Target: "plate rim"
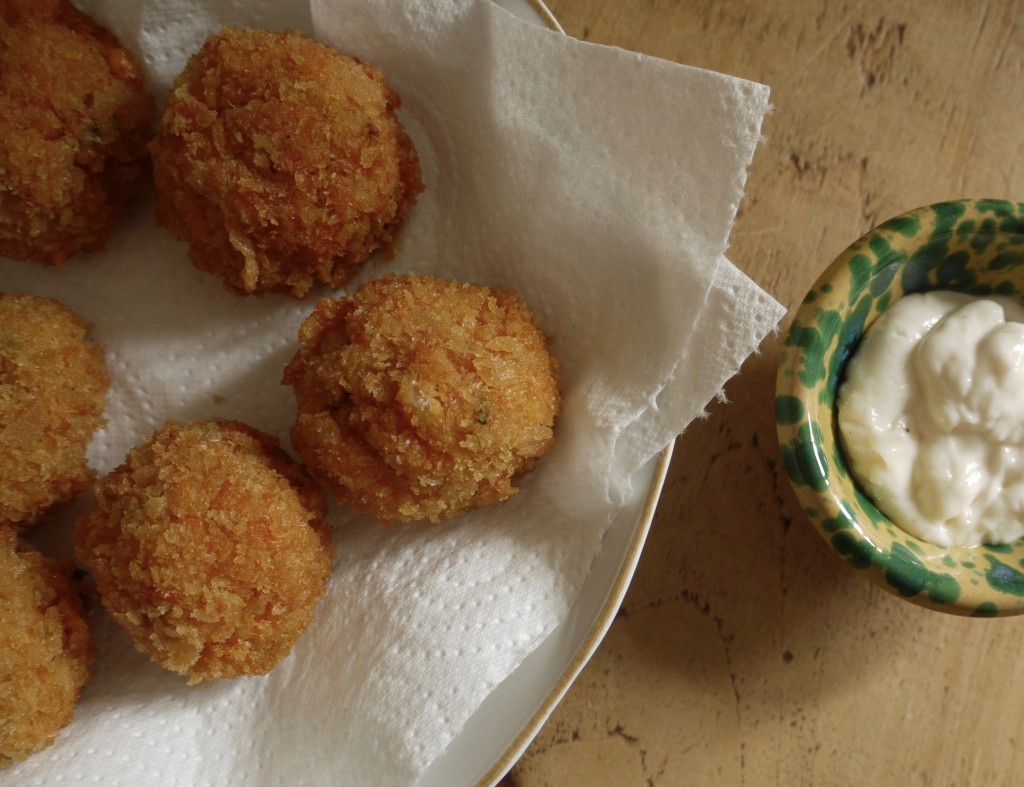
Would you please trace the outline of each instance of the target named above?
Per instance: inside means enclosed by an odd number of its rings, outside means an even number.
[[[597,615],[566,668],[561,672],[554,685],[541,701],[535,712],[494,764],[477,783],[476,787],[493,787],[507,774],[530,744],[591,658],[613,622],[623,599],[630,585],[654,517],[668,471],[674,449],[673,440],[657,456],[657,462],[636,527],[625,551],[622,563]]]
[[[565,34],[564,30],[559,22],[552,12],[547,7],[542,0],[526,0],[529,4],[538,15],[546,27],[560,33]]]
[[[600,608],[565,668],[560,672],[554,683],[538,704],[534,712],[497,759],[478,781],[475,787],[494,787],[511,769],[528,747],[593,655],[611,626],[630,584],[647,538],[667,475],[674,448],[674,440],[655,456],[656,461],[644,503],[614,579]],[[540,25],[564,35],[564,30],[558,20],[542,0],[525,0],[525,4],[534,12]],[[509,0],[494,0],[497,4],[508,9]]]

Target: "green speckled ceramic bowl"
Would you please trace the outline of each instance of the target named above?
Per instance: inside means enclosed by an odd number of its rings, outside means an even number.
[[[956,614],[991,617],[1024,613],[1024,538],[1007,545],[943,548],[906,534],[881,514],[850,476],[838,436],[834,404],[847,361],[867,327],[898,298],[909,293],[943,288],[980,295],[996,293],[1020,297],[1024,294],[1024,204],[993,200],[965,200],[925,206],[887,221],[856,241],[820,277],[799,308],[784,346],[777,379],[776,420],[781,452],[788,475],[809,519],[840,556],[886,590],[926,607]]]

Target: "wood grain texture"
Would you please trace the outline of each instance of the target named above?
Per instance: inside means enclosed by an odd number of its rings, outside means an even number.
[[[967,620],[923,610],[875,588],[835,556],[805,520],[784,476],[774,432],[774,377],[782,336],[770,337],[725,389],[730,403],[710,405],[710,419],[693,424],[679,439],[666,487],[635,579],[606,640],[504,783],[511,785],[950,785],[1019,783],[1024,758],[1024,661],[1024,619]],[[962,196],[1024,200],[1024,9],[1021,2],[758,0],[548,0],[569,35],[760,81],[771,86],[774,110],[767,120],[731,240],[730,258],[786,306],[793,310],[825,265],[863,232],[892,215],[923,204]]]

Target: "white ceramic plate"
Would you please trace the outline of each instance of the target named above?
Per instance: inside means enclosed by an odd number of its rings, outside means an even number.
[[[493,785],[508,771],[530,743],[596,649],[614,619],[639,560],[669,466],[672,450],[671,444],[633,476],[633,496],[609,528],[577,600],[566,620],[484,701],[449,747],[427,770],[416,787],[450,787],[454,785]]]
[[[672,457],[672,444],[640,470],[633,479],[634,495],[609,527],[579,597],[566,619],[471,715],[464,729],[418,781],[418,787],[449,787],[453,785],[494,785],[504,776],[538,733],[552,711],[597,649],[626,594],[651,523]],[[540,0],[495,0],[499,6],[532,23],[564,33],[556,18]]]
[[[634,493],[607,532],[578,598],[566,620],[487,698],[445,752],[432,765],[418,783],[419,787],[469,787],[475,784],[493,785],[515,762],[538,731],[596,649],[614,619],[636,567],[666,475],[672,451],[671,446],[635,474],[632,486]],[[553,16],[538,0],[497,0],[497,4],[526,21],[558,31],[562,30]]]
[[[632,481],[633,496],[609,528],[575,604],[566,620],[489,696],[467,722],[463,730],[420,779],[416,787],[450,787],[454,785],[493,785],[509,770],[530,743],[597,648],[614,619],[639,560],[669,466],[672,444],[637,472]],[[499,5],[524,20],[562,32],[561,26],[540,0],[494,0]]]

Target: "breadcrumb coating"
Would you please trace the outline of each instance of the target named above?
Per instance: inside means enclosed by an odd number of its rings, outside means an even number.
[[[0,767],[5,767],[51,745],[61,729],[71,721],[80,691],[88,683],[95,652],[78,589],[72,579],[73,565],[68,561],[44,559],[36,550],[21,542],[10,528],[0,527],[0,694]]]
[[[98,482],[95,508],[76,524],[76,552],[93,574],[100,599],[112,617],[128,631],[138,648],[163,667],[186,676],[189,683],[267,673],[287,655],[311,620],[317,603],[325,592],[333,558],[323,492],[311,477],[282,451],[275,439],[239,422],[217,420],[167,424],[129,453],[125,463]]]
[[[87,325],[70,309],[58,301],[25,294],[0,294],[0,525],[28,526],[39,522],[54,506],[66,502],[90,485],[94,477],[86,462],[86,450],[95,431],[106,423],[102,415],[110,382],[102,348],[87,338]]]
[[[283,382],[294,387],[299,413],[291,434],[294,447],[340,501],[383,522],[441,521],[466,511],[506,499],[517,492],[512,479],[528,471],[553,446],[553,427],[560,405],[560,384],[547,342],[527,308],[513,292],[442,280],[433,276],[404,275],[369,281],[348,298],[322,300],[300,328],[301,347],[286,369]]]
[[[65,0],[0,0],[0,256],[60,265],[74,252],[102,250],[110,233],[149,181],[149,159],[146,146],[152,132],[155,103],[145,92],[133,58],[110,34]]]
[[[401,101],[378,70],[338,53],[295,31],[275,32],[226,28],[211,37],[190,60],[167,99],[151,149],[158,196],[158,220],[190,245],[189,258],[197,268],[222,277],[230,289],[240,293],[280,291],[302,298],[316,282],[338,288],[350,279],[372,252],[391,243],[398,227],[423,187],[417,153],[394,113]]]

